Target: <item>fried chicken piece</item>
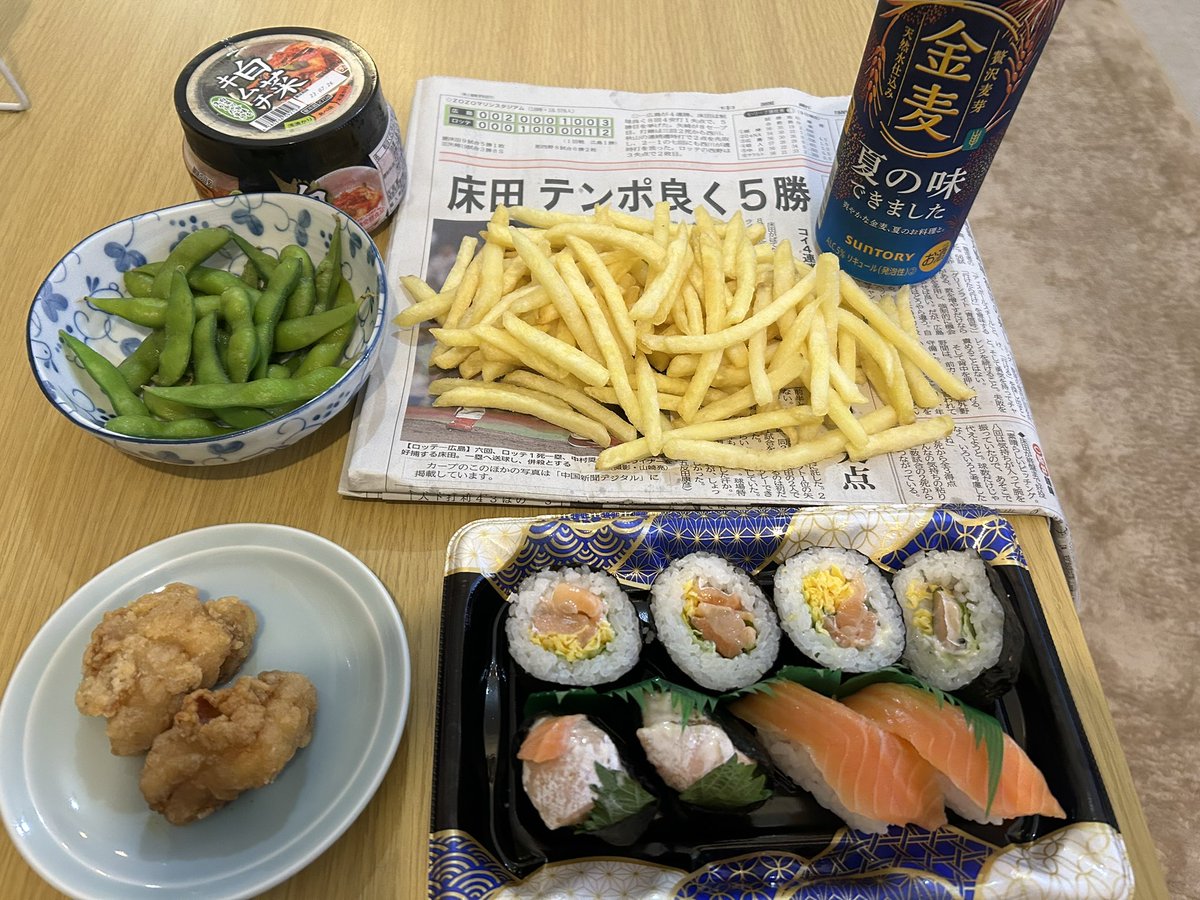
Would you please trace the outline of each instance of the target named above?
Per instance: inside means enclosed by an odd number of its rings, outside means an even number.
[[[154,740],[141,774],[140,789],[149,806],[179,826],[203,818],[246,791],[270,784],[299,750],[310,743],[317,704],[317,690],[305,676],[292,672],[269,671],[239,678],[232,686],[217,691],[197,690],[186,697],[172,727]]]
[[[208,688],[233,675],[250,653],[258,624],[254,612],[234,596],[201,603],[197,589],[184,583],[172,583],[157,592],[144,595],[125,607],[107,612],[93,633],[82,662],[82,680],[76,694],[76,706],[82,714],[108,718],[107,729],[112,754],[133,755],[147,751],[155,737],[171,726],[171,717],[178,711],[185,695],[199,688]]]

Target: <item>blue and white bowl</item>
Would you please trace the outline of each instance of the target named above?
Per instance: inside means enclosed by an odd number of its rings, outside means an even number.
[[[29,313],[27,336],[29,361],[41,389],[54,407],[75,424],[119,450],[150,461],[186,465],[214,465],[241,462],[284,448],[307,436],[343,409],[364,383],[376,359],[388,318],[388,288],[382,260],[370,236],[351,218],[325,202],[290,193],[264,193],[200,200],[143,214],[117,222],[85,238],[57,264],[40,286]],[[225,226],[275,254],[293,242],[305,248],[317,262],[326,254],[337,219],[343,227],[342,273],[362,303],[345,358],[352,361],[345,376],[329,390],[287,414],[262,425],[214,438],[173,440],[148,439],[119,435],[104,429],[104,423],[115,414],[107,398],[72,357],[67,356],[57,332],[65,330],[117,364],[136,347],[149,330],[94,308],[84,297],[123,296],[123,273],[148,261],[161,260],[188,233],[208,226]],[[217,268],[239,268],[244,258],[232,244],[206,263]]]

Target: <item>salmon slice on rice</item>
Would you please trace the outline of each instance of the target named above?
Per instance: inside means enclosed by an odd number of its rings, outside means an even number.
[[[864,688],[844,700],[845,705],[907,742],[940,773],[947,805],[965,818],[982,823],[999,824],[1006,820],[1035,814],[1065,819],[1065,811],[1050,791],[1042,773],[1009,735],[1003,734],[1003,760],[999,784],[988,808],[988,752],[985,744],[977,740],[962,710],[921,689],[901,684],[879,683]]]
[[[738,700],[729,707],[735,715],[752,725],[778,767],[855,830],[871,833],[885,833],[891,825],[916,825],[932,830],[947,822],[936,772],[911,746],[846,706],[791,681],[775,681],[769,685],[770,693],[758,692]]]

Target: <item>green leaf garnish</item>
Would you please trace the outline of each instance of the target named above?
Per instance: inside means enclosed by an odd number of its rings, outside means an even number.
[[[785,666],[779,670],[775,677],[794,682],[826,696],[832,696],[841,684],[842,672],[836,669],[800,666]]]
[[[735,755],[707,773],[679,795],[682,801],[701,807],[720,810],[734,810],[760,802],[771,796],[772,791],[766,787],[766,779],[756,765],[741,763]]]
[[[602,696],[593,687],[580,688],[552,691],[534,692],[528,697],[524,706],[524,714],[528,718],[542,712],[553,712],[559,710],[565,701],[574,703],[581,701],[588,703],[594,701]]]
[[[657,677],[654,677],[627,687],[610,689],[607,694],[621,699],[635,701],[644,711],[646,697],[651,694],[664,693],[669,695],[673,706],[681,715],[681,724],[686,725],[691,719],[693,713],[704,714],[710,713],[718,703],[716,698],[689,688],[683,687]]]
[[[594,768],[601,782],[591,786],[594,802],[593,808],[587,818],[575,828],[576,832],[596,832],[634,816],[654,802],[655,798],[642,787],[638,782],[623,771],[609,769],[596,762]]]
[[[988,761],[988,792],[985,815],[989,815],[1002,774],[1004,745],[1002,727],[995,718],[928,684],[910,673],[894,667],[888,667],[874,672],[862,674],[848,679],[835,693],[836,698],[848,696],[872,684],[879,683],[893,683],[914,687],[934,695],[939,700],[939,706],[947,703],[961,710],[974,738],[976,746],[984,744]]]
[[[839,689],[842,674],[840,670],[801,666],[784,666],[773,676],[740,689],[726,693],[721,699],[729,700],[755,693],[773,694],[772,685],[780,681],[791,681],[826,696],[833,696]]]

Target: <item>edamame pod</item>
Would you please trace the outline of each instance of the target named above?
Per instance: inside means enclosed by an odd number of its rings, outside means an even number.
[[[259,274],[269,280],[280,261],[252,244],[238,233],[231,232],[232,239],[252,263]]]
[[[327,334],[311,347],[294,375],[301,376],[323,367],[337,364],[341,361],[354,329],[356,320],[352,319]],[[340,281],[337,297],[337,307],[356,305],[352,287],[343,277]]]
[[[224,291],[221,296],[221,309],[229,330],[229,343],[226,354],[226,367],[230,380],[241,383],[247,381],[258,357],[258,339],[253,320],[253,309],[248,292],[244,287],[238,286]]]
[[[231,433],[236,429],[222,425],[212,420],[195,418],[170,421],[163,421],[147,415],[121,415],[108,420],[104,425],[108,430],[125,435],[153,439],[192,439],[221,436]]]
[[[153,295],[167,299],[171,290],[174,271],[179,268],[186,274],[205,261],[224,246],[234,235],[229,229],[218,227],[197,229],[186,236],[172,249],[155,277]]]
[[[294,258],[298,260],[301,266],[300,279],[288,300],[281,318],[283,321],[309,315],[316,301],[315,270],[309,254],[302,248],[293,244],[284,248],[280,255],[281,259]]]
[[[121,297],[85,297],[85,301],[100,310],[147,328],[162,328],[165,324],[167,301],[159,298],[146,296],[129,298]],[[196,318],[220,310],[220,297],[211,295],[198,295],[193,298],[196,309]]]
[[[337,306],[324,312],[299,318],[281,321],[275,329],[274,348],[275,352],[290,352],[312,345],[332,331],[352,321],[357,313],[356,307],[351,304]]]
[[[163,330],[155,330],[142,341],[117,367],[131,390],[135,392],[150,381],[157,370],[164,337]]]
[[[265,376],[274,341],[274,331],[289,296],[295,287],[300,275],[300,262],[293,258],[281,260],[270,277],[266,288],[258,299],[254,307],[254,322],[258,337],[259,353],[253,372],[252,378],[261,378]]]
[[[219,410],[230,407],[242,407],[267,408],[310,400],[332,387],[346,372],[339,367],[331,366],[317,369],[305,375],[289,378],[261,379],[240,384],[191,385],[172,387],[145,387],[144,392],[196,407]]]
[[[192,333],[195,323],[195,306],[182,266],[173,271],[164,325],[165,335],[163,347],[160,355],[157,380],[160,385],[173,385],[183,377],[191,357]]]
[[[70,349],[80,363],[108,398],[118,415],[149,415],[145,405],[128,385],[123,375],[113,363],[79,339],[61,330],[59,335],[65,346]]]
[[[315,279],[316,299],[312,313],[320,313],[331,307],[335,301],[341,276],[342,242],[342,225],[340,217],[336,223],[328,252],[317,268]]]

